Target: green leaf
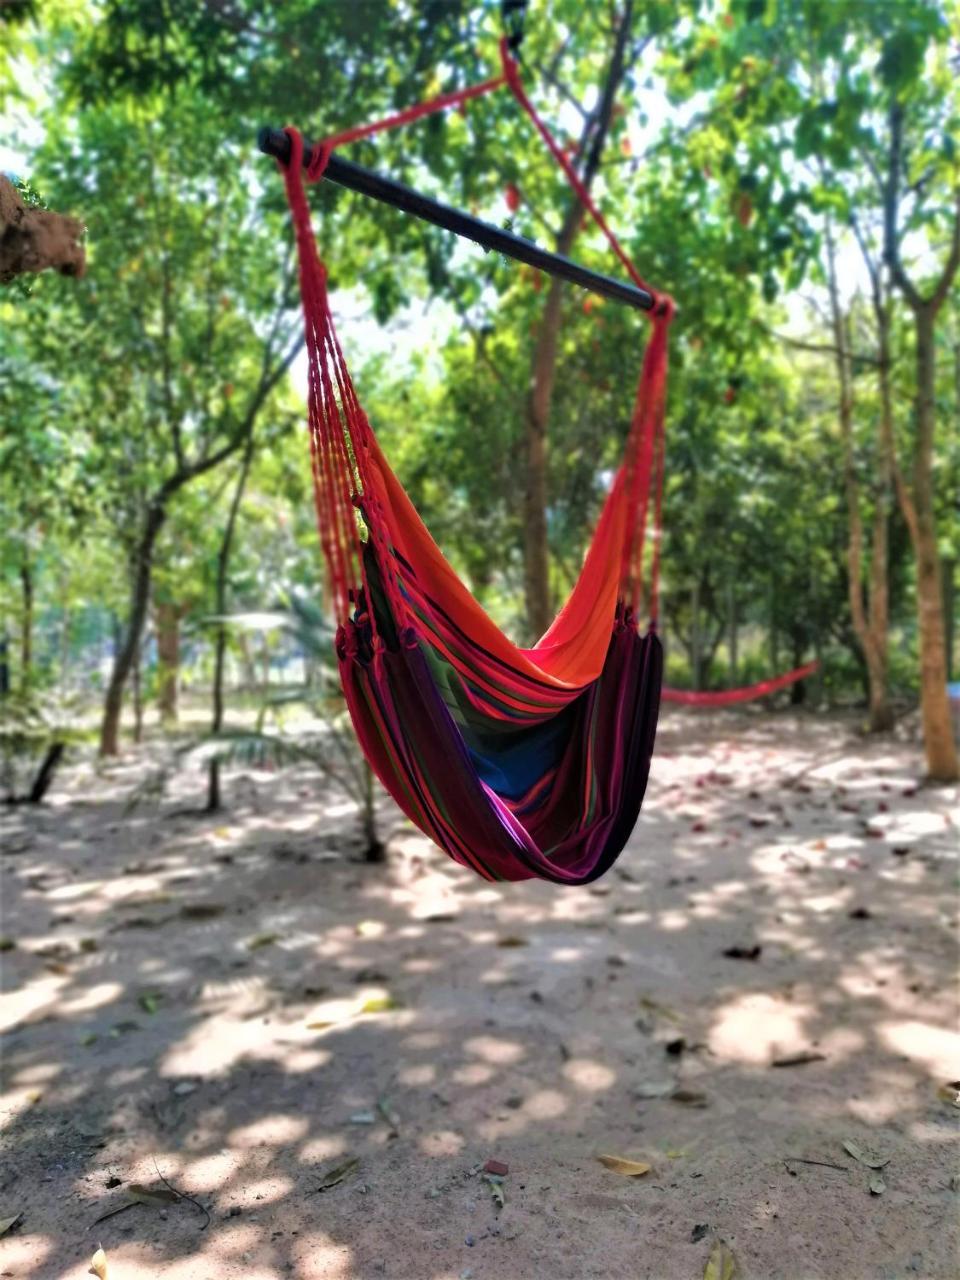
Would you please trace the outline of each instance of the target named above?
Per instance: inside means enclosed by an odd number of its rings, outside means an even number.
[[[916,79],[923,63],[925,43],[919,36],[905,30],[895,32],[886,39],[883,45],[878,65],[879,76],[887,87],[897,91],[901,90],[910,82]]]

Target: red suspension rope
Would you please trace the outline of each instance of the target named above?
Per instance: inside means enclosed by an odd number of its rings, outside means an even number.
[[[506,37],[500,43],[502,74],[467,88],[439,95],[374,122],[349,128],[332,135],[315,145],[306,172],[307,182],[316,182],[322,177],[334,148],[468,102],[507,85],[554,157],[580,203],[599,228],[635,285],[648,291],[655,300],[652,317],[654,331],[647,346],[623,462],[627,481],[627,516],[621,567],[621,594],[634,610],[638,607],[643,587],[644,542],[655,472],[660,479],[656,482],[650,600],[651,623],[656,624],[659,571],[660,516],[662,505],[663,404],[667,349],[666,334],[675,309],[671,298],[653,289],[645,282],[545,123],[540,118],[522,85],[518,63],[511,54]],[[306,205],[301,187],[299,197],[291,190],[291,203],[296,219]],[[294,167],[293,157],[287,171],[288,189],[300,182],[291,183],[290,172]],[[353,388],[347,379],[351,399]]]

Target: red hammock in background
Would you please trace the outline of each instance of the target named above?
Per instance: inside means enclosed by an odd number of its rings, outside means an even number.
[[[503,41],[501,76],[334,136],[313,147],[306,170],[308,182],[321,179],[335,147],[509,85],[636,287],[652,295],[652,332],[646,347],[622,463],[604,505],[577,583],[553,624],[532,649],[518,648],[496,627],[444,558],[386,461],[357,396],[335,331],[323,265],[318,255],[302,180],[303,142],[290,128],[290,158],[283,171],[296,231],[309,363],[309,427],[318,522],[338,627],[337,650],[345,697],[363,750],[380,779],[409,817],[455,859],[491,880],[539,877],[573,885],[595,879],[611,865],[634,828],[647,781],[661,694],[662,649],[656,633],[664,459],[663,432],[668,333],[673,301],[646,285],[524,92],[518,67]],[[773,691],[809,672],[804,668],[763,685],[716,694],[666,693],[678,700],[716,706]],[[652,620],[642,637],[635,618],[642,599]],[[650,583],[644,588],[645,538],[651,524]]]

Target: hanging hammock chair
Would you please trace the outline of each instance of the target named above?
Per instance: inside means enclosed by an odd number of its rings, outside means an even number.
[[[456,861],[490,880],[544,879],[572,885],[594,881],[614,863],[637,821],[648,777],[661,697],[663,655],[654,620],[642,635],[636,620],[641,601],[653,621],[657,611],[667,339],[674,304],[645,284],[527,97],[506,40],[501,43],[502,75],[313,145],[306,166],[302,138],[288,128],[289,156],[282,168],[296,232],[309,368],[309,430],[318,525],[338,627],[336,649],[344,694],[361,747],[378,777],[406,815]],[[532,649],[519,648],[509,641],[474,599],[441,553],[382,453],[350,377],[331,314],[325,268],[317,252],[303,182],[321,179],[336,146],[470,100],[506,84],[564,171],[583,207],[604,234],[636,288],[652,294],[652,329],[643,359],[623,460],[606,498],[578,580],[555,622]]]

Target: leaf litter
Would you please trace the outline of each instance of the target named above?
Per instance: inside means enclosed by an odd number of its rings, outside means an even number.
[[[163,1188],[149,1188],[139,1183],[131,1183],[126,1186],[124,1193],[125,1198],[124,1202],[98,1217],[90,1226],[97,1225],[137,1205],[150,1205],[161,1207],[179,1203],[182,1197],[174,1191]]]
[[[595,1158],[608,1169],[620,1175],[633,1178],[642,1176],[650,1172],[652,1167],[650,1164],[614,1155],[600,1154]]]
[[[880,1170],[890,1163],[890,1157],[884,1157],[875,1152],[860,1146],[855,1140],[845,1139],[842,1144],[847,1153],[866,1167],[875,1170]]]
[[[771,1067],[782,1068],[795,1067],[826,1060],[826,1055],[817,1051],[806,1050],[772,1059]]]
[[[360,1163],[360,1157],[350,1156],[324,1174],[318,1186],[315,1188],[316,1192],[321,1193],[331,1189],[341,1183],[358,1170]]]
[[[736,1280],[740,1273],[736,1258],[730,1247],[722,1240],[717,1240],[711,1251],[703,1273],[704,1280]]]

